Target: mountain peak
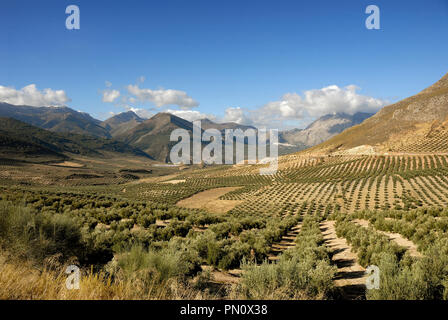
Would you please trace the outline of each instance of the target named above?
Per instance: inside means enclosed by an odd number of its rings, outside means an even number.
[[[369,146],[379,153],[388,152],[410,152],[414,153],[423,152],[448,152],[448,74],[446,74],[440,80],[417,94],[390,105],[384,107],[376,114],[359,125],[351,128],[308,151],[312,153],[326,153],[341,152],[361,146]]]
[[[420,95],[436,93],[441,90],[448,90],[448,73],[447,73],[438,81],[429,87],[420,92],[418,95]]]
[[[140,118],[135,112],[131,111],[124,112],[117,114],[102,122],[102,126],[108,130],[111,134],[114,137],[123,133],[128,130],[133,128],[144,121],[146,119]]]
[[[298,146],[304,149],[320,143],[330,138],[348,128],[360,123],[374,114],[359,112],[352,115],[345,113],[333,113],[322,116],[311,123],[303,130],[299,130],[295,129],[286,131],[281,133],[280,140],[289,144]]]
[[[122,121],[128,121],[133,119],[138,120],[143,120],[143,118],[139,117],[134,111],[130,110],[131,111],[123,112],[113,116],[112,118],[118,119]]]
[[[119,124],[125,122],[127,122],[133,120],[140,122],[144,121],[145,119],[142,118],[137,115],[136,113],[131,110],[130,111],[122,112],[118,114],[116,114],[104,121],[102,122],[104,123],[108,123],[108,124],[112,123]]]
[[[100,137],[105,138],[110,138],[110,134],[106,129],[102,127],[100,121],[92,117],[87,113],[77,111],[65,106],[59,107],[39,107],[20,105],[13,105],[0,102],[0,117],[10,117],[41,128],[56,132],[63,132],[80,134]]]

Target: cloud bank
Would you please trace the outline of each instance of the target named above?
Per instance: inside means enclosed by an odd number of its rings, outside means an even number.
[[[101,93],[103,93],[102,101],[107,103],[111,103],[115,101],[120,95],[120,92],[117,90],[111,90],[107,89],[109,90],[105,90]]]
[[[26,86],[21,89],[17,90],[11,87],[5,87],[0,85],[0,101],[16,105],[26,105],[38,107],[47,106],[61,106],[65,104],[70,101],[66,94],[64,90],[55,90],[48,88],[41,91],[37,89],[35,84],[31,84]]]
[[[201,112],[194,110],[175,110],[168,109],[168,110],[164,111],[172,114],[189,121],[192,121],[204,119],[215,120],[216,118],[214,115],[210,114],[201,113]]]
[[[285,94],[279,99],[251,109],[235,106],[227,108],[222,117],[216,116],[191,109],[200,105],[184,91],[169,89],[158,89],[140,88],[145,78],[141,78],[138,83],[126,86],[127,93],[121,97],[119,91],[109,87],[102,91],[103,95],[103,102],[114,102],[120,97],[118,104],[128,110],[132,110],[142,117],[148,118],[158,112],[168,112],[187,120],[192,121],[207,118],[219,122],[230,122],[261,127],[284,129],[305,126],[317,118],[327,114],[344,113],[352,115],[358,112],[374,113],[388,103],[388,101],[360,94],[360,88],[354,85],[343,87],[332,85],[319,89],[307,90],[300,94],[294,92]],[[147,103],[154,105],[149,111],[140,105]]]
[[[174,105],[179,107],[183,110],[187,110],[199,106],[199,103],[188,95],[186,92],[178,90],[168,89],[158,89],[156,90],[141,88],[137,85],[128,85],[127,88],[128,92],[136,98],[140,102],[148,102],[152,103],[157,107],[161,107],[165,106]]]
[[[313,119],[327,114],[338,113],[346,113],[352,115],[358,112],[364,112],[375,113],[382,107],[388,103],[388,101],[358,94],[359,88],[353,84],[342,88],[336,85],[332,85],[327,87],[305,91],[302,95],[295,93],[288,93],[284,95],[277,101],[269,102],[259,108],[252,110],[244,110],[238,107],[231,107],[225,110],[224,120],[236,122],[242,124],[280,128],[284,126],[285,122],[306,119]]]

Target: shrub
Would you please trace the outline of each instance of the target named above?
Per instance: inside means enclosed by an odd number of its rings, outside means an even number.
[[[140,245],[133,245],[129,250],[118,253],[112,262],[107,265],[106,270],[117,279],[127,281],[136,281],[146,289],[155,284],[160,284],[172,279],[183,280],[187,276],[197,272],[199,268],[199,261],[195,258],[195,254],[179,243],[171,242],[169,245],[159,250],[147,249]]]
[[[303,221],[302,228],[296,240],[296,246],[287,250],[282,254],[277,262],[271,263],[265,260],[261,265],[244,260],[241,266],[243,270],[242,278],[237,291],[243,298],[250,299],[312,299],[329,297],[333,290],[333,279],[336,272],[336,267],[330,265],[330,258],[327,250],[323,243],[323,238],[319,229],[319,217],[307,216]]]
[[[6,202],[0,202],[0,236],[3,246],[14,252],[19,256],[31,258],[42,262],[46,257],[57,254],[62,255],[62,258],[67,259],[73,256],[82,257],[85,253],[85,247],[82,242],[80,228],[73,218],[65,215],[44,213],[45,214],[33,214],[30,209],[18,206],[14,206]]]

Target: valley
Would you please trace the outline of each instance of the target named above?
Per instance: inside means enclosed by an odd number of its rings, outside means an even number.
[[[393,253],[400,261],[405,253],[416,263],[427,257],[429,248],[425,238],[415,238],[427,224],[417,225],[407,217],[414,216],[436,222],[438,233],[431,236],[434,241],[443,241],[448,230],[448,213],[446,206],[448,199],[448,154],[422,155],[333,156],[329,157],[298,155],[282,156],[279,161],[279,171],[273,176],[259,176],[257,166],[214,166],[181,170],[177,167],[156,167],[136,159],[130,169],[128,159],[96,160],[78,158],[69,163],[12,165],[2,164],[2,203],[10,202],[26,206],[43,214],[55,215],[63,213],[85,226],[82,232],[94,237],[93,241],[120,261],[124,253],[111,253],[111,243],[139,243],[162,251],[174,246],[188,248],[189,258],[182,258],[182,263],[189,262],[201,266],[199,274],[193,268],[181,277],[191,275],[190,286],[202,280],[210,298],[221,298],[227,295],[257,299],[248,284],[265,277],[253,269],[257,264],[262,269],[278,268],[285,263],[291,263],[296,255],[306,254],[303,247],[309,245],[309,237],[316,237],[316,260],[309,260],[312,256],[302,257],[299,261],[315,264],[329,269],[324,274],[312,275],[310,279],[322,281],[318,288],[307,282],[294,288],[294,294],[283,291],[281,281],[272,279],[274,287],[273,292],[262,291],[263,295],[285,299],[310,297],[356,299],[365,299],[371,297],[364,287],[365,279],[363,271],[368,264],[381,262],[374,250]],[[371,239],[379,238],[372,244],[373,256],[366,258],[353,242],[364,228]],[[133,179],[122,175],[124,169],[133,172]],[[397,229],[398,225],[414,224],[411,229]],[[346,236],[342,233],[347,227],[353,234]],[[90,258],[83,263],[100,263]],[[379,225],[379,220],[394,228]],[[375,243],[382,243],[379,249]]]
[[[437,90],[429,88],[414,97],[384,108],[374,116],[311,148],[278,157],[278,171],[271,175],[260,175],[260,169],[267,164],[210,165],[175,165],[164,163],[166,142],[169,130],[181,127],[192,129],[189,122],[164,113],[146,121],[127,114],[123,118],[134,126],[125,133],[118,133],[119,140],[49,131],[15,120],[3,118],[0,169],[0,243],[3,247],[0,264],[8,273],[8,277],[0,278],[0,297],[10,297],[12,293],[1,284],[8,284],[16,298],[25,299],[32,297],[56,299],[344,299],[352,300],[377,299],[446,299],[448,295],[448,145],[444,115],[431,100],[446,101],[446,76],[436,84]],[[60,285],[62,269],[73,262],[84,270],[81,286],[88,287],[95,282],[95,291],[68,292]],[[48,271],[32,275],[34,285],[29,291],[20,289],[21,282],[9,283],[9,277],[20,278],[18,271],[35,266]],[[376,289],[367,289],[365,271],[371,265],[379,267],[381,285]],[[397,140],[397,134],[406,137],[413,128],[423,128],[422,138]],[[417,102],[429,110],[424,118],[412,116],[416,107],[407,108]],[[401,127],[396,126],[396,117],[388,118],[384,114],[398,114],[407,119]],[[389,132],[382,130],[387,119]],[[118,122],[108,121],[110,127]],[[53,288],[51,292],[42,287]]]

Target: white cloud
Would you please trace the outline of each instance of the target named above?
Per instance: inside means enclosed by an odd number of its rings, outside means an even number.
[[[103,90],[102,95],[103,93],[102,101],[104,102],[111,103],[115,101],[120,95],[120,93],[118,90],[114,90],[108,89],[107,90]]]
[[[5,87],[0,85],[0,101],[16,105],[26,105],[39,107],[44,106],[61,106],[65,104],[70,101],[66,94],[64,90],[53,90],[48,88],[41,91],[37,89],[35,84],[31,84],[26,86],[21,89],[17,90],[11,87]]]
[[[170,105],[174,105],[178,106],[182,109],[186,110],[194,107],[198,107],[199,103],[189,96],[183,91],[168,89],[160,89],[156,90],[141,88],[137,85],[127,85],[128,92],[132,95],[134,95],[137,100],[141,102],[149,102],[153,103],[157,107],[161,107]]]
[[[202,113],[198,111],[194,110],[177,110],[167,109],[162,112],[167,112],[189,121],[193,121],[207,118],[211,120],[215,120],[216,119],[215,115]],[[142,108],[134,107],[125,104],[124,108],[128,111],[132,111],[142,118],[148,119],[155,115],[156,112]]]
[[[151,118],[155,113],[150,111],[142,108],[133,107],[125,105],[127,106],[123,107],[128,111],[132,111],[138,115],[138,116],[142,118],[147,119]]]
[[[340,89],[336,84],[322,89],[305,91],[303,105],[310,116],[320,116],[334,112],[343,112],[351,115],[358,112],[376,112],[388,102],[384,100],[358,94],[357,92],[360,88],[354,85],[350,85]]]
[[[172,114],[189,121],[193,121],[207,118],[213,121],[216,117],[213,115],[209,114],[205,114],[195,110],[173,110],[168,109],[168,110],[164,111]]]
[[[246,115],[243,109],[239,107],[230,107],[225,110],[225,114],[223,120],[225,122],[234,122],[240,124],[252,124],[252,120],[246,116]]]
[[[387,104],[388,101],[358,94],[359,87],[352,85],[341,88],[336,85],[332,85],[321,89],[316,89],[305,91],[302,95],[295,93],[288,93],[282,96],[280,100],[271,102],[264,105],[257,109],[244,112],[241,108],[228,108],[225,112],[224,120],[247,124],[253,124],[257,126],[262,126],[282,128],[287,121],[296,121],[300,119],[309,120],[328,114],[335,113],[342,113],[353,114],[359,112],[368,112],[375,113],[382,107]]]
[[[107,87],[111,87],[112,85],[113,84],[109,81],[105,81],[105,86]]]

